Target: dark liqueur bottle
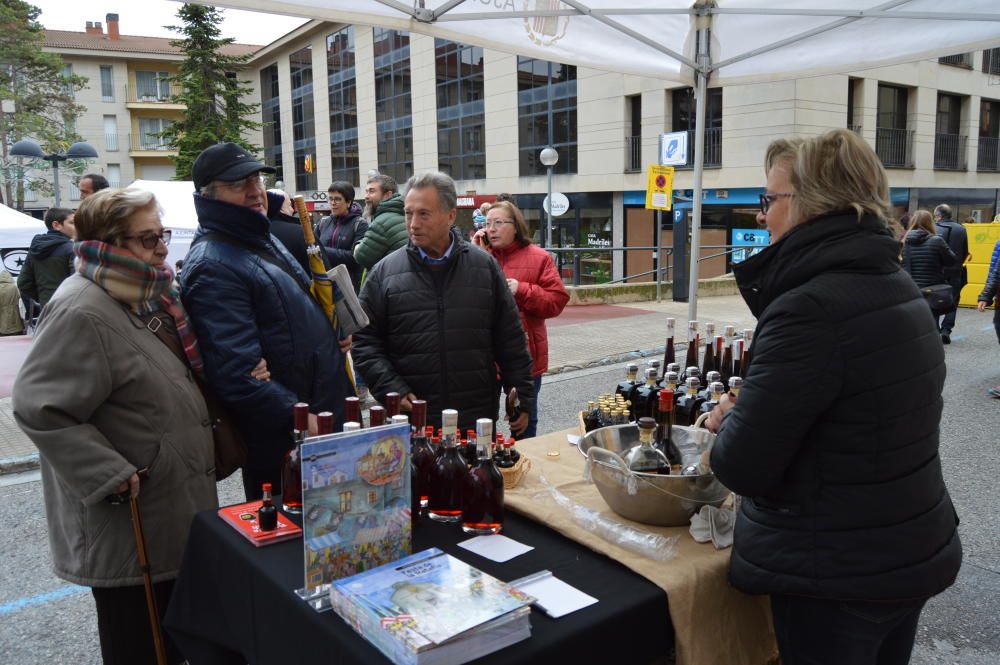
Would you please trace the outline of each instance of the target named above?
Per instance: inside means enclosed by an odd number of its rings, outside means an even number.
[[[685,363],[685,367],[698,366],[698,347],[699,343],[698,326],[698,321],[688,321],[688,339],[687,354]]]
[[[634,398],[632,401],[632,412],[633,418],[637,423],[640,418],[652,416],[658,388],[656,384],[656,370],[653,368],[647,368],[646,373],[646,380],[645,384],[636,390]]]
[[[589,432],[600,427],[600,414],[594,401],[588,401],[583,420],[584,424],[585,432]]]
[[[462,498],[462,529],[467,533],[479,535],[487,535],[499,533],[503,526],[504,496],[503,476],[493,461],[491,451],[493,422],[488,417],[476,420],[476,443],[477,459],[464,478]]]
[[[632,447],[625,453],[624,460],[631,471],[641,473],[670,474],[670,464],[663,452],[654,446],[655,434],[658,425],[653,418],[643,417],[638,420],[639,436],[639,444]]]
[[[334,416],[332,412],[324,411],[317,414],[317,435],[324,435],[333,433],[334,423]]]
[[[734,339],[728,334],[732,327],[727,325],[727,335],[723,351],[722,359],[720,365],[720,372],[724,383],[733,375],[734,365],[733,349]]]
[[[500,444],[501,448],[499,452],[499,456],[495,464],[500,468],[511,468],[514,464],[510,453],[511,443],[502,443],[502,434],[499,438],[501,443]]]
[[[430,472],[435,460],[435,455],[431,447],[426,425],[427,405],[426,400],[413,400],[412,408],[413,437],[411,441],[411,469],[416,476],[411,476],[411,491],[418,501],[420,509],[426,509],[427,505],[430,483]]]
[[[389,421],[392,417],[400,413],[401,397],[400,393],[396,392],[388,392],[385,397],[385,406],[386,416]]]
[[[707,337],[702,368],[702,376],[707,376],[709,372],[716,371],[715,346],[715,337]]]
[[[264,483],[262,487],[262,504],[258,511],[258,525],[261,531],[274,531],[277,527],[277,510],[273,503],[272,494],[272,487],[271,483]]]
[[[372,405],[369,410],[369,427],[376,427],[384,425],[386,421],[387,410],[381,406],[377,405]]]
[[[615,395],[620,395],[626,399],[631,399],[635,387],[639,384],[638,378],[638,365],[634,363],[628,363],[626,367],[626,377],[616,385]]]
[[[461,502],[462,482],[469,469],[461,457],[457,445],[457,434],[458,412],[452,409],[444,409],[442,415],[443,453],[437,457],[431,469],[428,496],[428,516],[433,520],[445,523],[456,523],[461,520],[462,512]]]
[[[686,391],[677,402],[677,407],[675,415],[675,423],[686,426],[693,424],[699,414],[699,410],[703,400],[697,395],[700,387],[700,379],[696,376],[692,376],[686,379]]]
[[[515,466],[520,460],[521,456],[519,452],[516,448],[516,442],[512,436],[507,438],[507,445],[509,448],[509,452],[512,462]]]
[[[674,441],[673,436],[674,395],[672,390],[665,389],[660,392],[658,403],[657,430],[656,445],[664,454],[672,468],[681,464],[681,454]]]
[[[344,431],[348,431],[346,427],[346,423],[352,422],[357,423],[363,427],[361,416],[361,410],[359,398],[352,396],[345,398],[344,411],[345,417],[345,426]]]
[[[724,384],[720,381],[712,381],[709,386],[709,393],[708,397],[699,408],[699,413],[709,413],[718,405],[723,393],[725,390]]]
[[[674,342],[675,338],[675,326],[676,320],[673,318],[667,318],[667,334],[665,346],[665,350],[663,363],[663,367],[666,368],[672,363],[676,363],[675,346]]]
[[[291,449],[286,452],[282,469],[282,508],[286,513],[295,514],[302,514],[302,496],[301,455],[300,446],[308,434],[309,405],[300,401],[293,406],[293,444]]]

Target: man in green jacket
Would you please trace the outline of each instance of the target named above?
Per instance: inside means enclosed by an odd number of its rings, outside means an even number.
[[[366,215],[371,220],[367,232],[354,250],[355,260],[365,269],[370,269],[384,257],[393,251],[407,244],[408,236],[404,214],[404,202],[398,191],[398,185],[392,177],[380,174],[372,177],[367,181],[365,191]]]

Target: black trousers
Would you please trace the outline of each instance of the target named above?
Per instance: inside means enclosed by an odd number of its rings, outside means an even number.
[[[782,665],[908,665],[916,633],[919,617],[926,600],[895,602],[840,601],[789,596],[771,596],[771,602],[774,624]]]
[[[139,586],[91,588],[96,603],[100,644],[104,665],[156,665],[156,657],[144,587]],[[160,619],[165,616],[174,581],[170,580],[153,584],[153,590]],[[168,664],[175,665],[184,661],[184,656],[164,631],[164,641]]]

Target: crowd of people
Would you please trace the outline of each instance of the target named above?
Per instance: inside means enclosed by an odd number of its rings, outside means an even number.
[[[76,211],[51,210],[24,286],[44,305],[33,346],[14,385],[14,416],[39,449],[54,566],[59,577],[94,589],[104,662],[154,662],[128,511],[117,504],[140,494],[158,603],[167,604],[193,513],[215,507],[220,422],[232,423],[247,452],[241,474],[247,500],[259,498],[264,482],[280,493],[282,459],[292,444],[292,405],[310,404],[309,432],[317,433],[316,413],[331,411],[340,430],[345,397],[356,394],[350,366],[377,401],[399,392],[404,413],[416,399],[427,401],[431,425],[445,408],[458,409],[462,430],[481,418],[498,419],[502,393],[516,394],[520,408],[508,424],[515,437],[536,435],[541,377],[549,368],[546,320],[559,315],[570,299],[550,255],[534,244],[522,211],[506,196],[478,211],[468,240],[456,227],[457,193],[453,179],[439,172],[416,174],[401,188],[386,174],[368,179],[362,206],[349,182],[333,182],[328,189],[330,212],[315,229],[325,268],[345,265],[371,323],[352,337],[340,336],[312,295],[309,254],[288,194],[265,189],[265,177],[275,172],[238,145],[226,142],[204,150],[193,164],[194,201],[199,227],[178,277],[166,262],[170,231],[162,226],[159,205],[151,192],[94,187]],[[736,279],[758,324],[740,399],[726,395],[707,423],[718,434],[711,456],[712,468],[725,485],[744,497],[738,512],[730,581],[745,592],[771,594],[775,629],[784,662],[906,663],[924,602],[954,582],[961,559],[956,516],[942,478],[938,449],[945,352],[955,322],[953,309],[936,322],[918,286],[964,285],[968,240],[946,206],[913,213],[903,242],[892,232],[886,175],[874,151],[852,132],[840,129],[815,138],[777,141],[768,149],[759,223],[771,232],[772,246],[735,267]],[[979,310],[997,298],[998,266],[992,266]],[[73,372],[66,372],[65,339],[74,341]],[[878,381],[860,381],[876,361]],[[170,643],[170,663],[184,658]]]

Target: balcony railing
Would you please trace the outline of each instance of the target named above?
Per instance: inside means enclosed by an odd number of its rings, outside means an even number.
[[[983,51],[982,71],[991,75],[1000,75],[1000,48],[992,48]]]
[[[944,170],[967,170],[966,151],[967,137],[960,135],[936,133],[935,138],[934,168]]]
[[[116,133],[105,133],[105,151],[118,151],[120,148],[120,136]]]
[[[720,167],[722,163],[721,156],[722,151],[721,144],[722,128],[709,128],[705,130],[705,146],[704,167]],[[693,168],[694,163],[695,143],[695,130],[688,130],[688,158],[686,163],[682,166],[678,166],[679,169],[689,168]]]
[[[176,150],[169,146],[165,139],[147,135],[130,135],[130,149],[133,151],[159,151],[168,152]]]
[[[626,173],[633,173],[642,171],[642,164],[641,155],[642,149],[641,136],[627,136],[625,139],[625,165],[624,169]]]
[[[913,144],[914,130],[884,128],[876,127],[876,152],[886,168],[913,168]]]
[[[25,187],[23,194],[23,202],[38,202],[38,194],[33,190]]]
[[[1000,138],[980,136],[978,146],[977,170],[992,172],[1000,171]]]
[[[970,69],[973,67],[972,53],[963,53],[954,55],[941,57],[939,59],[940,64]]]
[[[179,103],[172,100],[172,96],[181,92],[180,88],[176,86],[167,86],[165,83],[151,88],[145,86],[140,89],[139,87],[130,85],[125,86],[125,95],[126,103],[145,103],[164,104]]]

